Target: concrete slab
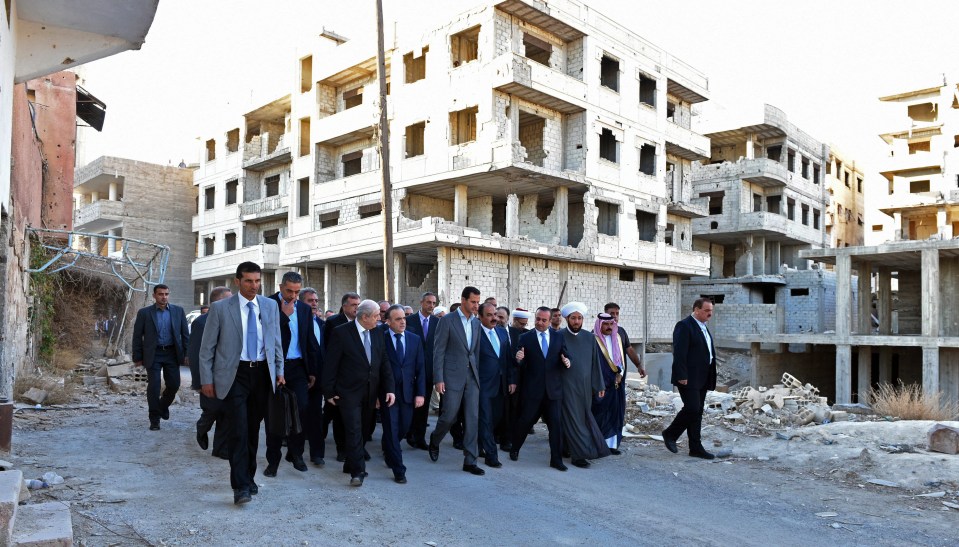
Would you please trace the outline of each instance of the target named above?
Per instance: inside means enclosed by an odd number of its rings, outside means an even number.
[[[0,472],[0,543],[6,545],[10,544],[11,533],[17,514],[21,488],[23,483],[22,471],[17,470],[6,471]]]
[[[22,547],[71,547],[73,543],[73,537],[72,522],[69,504],[62,502],[49,502],[21,506],[13,533],[11,545]]]
[[[672,361],[673,357],[671,353],[646,353],[644,356],[644,365],[646,369],[650,384],[659,386],[661,390],[670,391],[673,387],[670,381],[672,370]]]

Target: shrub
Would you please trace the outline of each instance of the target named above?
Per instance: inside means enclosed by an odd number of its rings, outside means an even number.
[[[923,393],[922,387],[917,384],[904,385],[900,380],[898,385],[886,384],[879,385],[877,389],[870,389],[869,399],[875,412],[880,415],[894,417],[904,420],[950,420],[959,416],[959,405],[943,401],[940,392],[929,394]]]

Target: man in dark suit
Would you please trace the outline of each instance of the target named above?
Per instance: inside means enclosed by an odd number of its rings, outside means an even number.
[[[396,400],[392,406],[385,405],[382,399],[380,405],[383,429],[382,438],[382,446],[386,463],[394,471],[394,481],[400,484],[406,484],[406,469],[402,459],[401,441],[405,438],[413,417],[414,409],[424,406],[426,385],[423,344],[417,335],[406,329],[407,318],[401,305],[393,305],[387,311],[387,328],[384,332],[386,349],[394,377]],[[386,391],[389,386],[384,385],[382,391]]]
[[[550,307],[539,307],[535,315],[535,329],[520,336],[519,349],[516,355],[521,377],[519,386],[520,392],[519,414],[514,426],[510,459],[516,462],[520,450],[531,429],[542,416],[548,426],[550,451],[550,466],[561,471],[568,470],[562,460],[562,402],[563,396],[562,375],[569,366],[569,361],[563,353],[562,335],[550,328]]]
[[[300,301],[309,306],[312,312],[311,328],[306,330],[311,332],[318,354],[316,365],[317,379],[308,389],[308,399],[307,416],[304,422],[307,437],[310,447],[310,459],[313,464],[319,466],[325,465],[325,440],[323,432],[324,399],[322,393],[322,382],[321,377],[323,365],[323,349],[325,324],[317,291],[311,287],[301,289],[299,297]]]
[[[516,387],[515,374],[515,366],[506,330],[498,325],[495,306],[489,302],[480,306],[479,315],[482,328],[482,338],[479,345],[479,356],[478,363],[480,383],[479,418],[479,446],[485,453],[485,462],[488,467],[497,468],[503,466],[498,458],[497,447],[494,437],[494,429],[499,423],[503,415],[505,397],[515,392]]]
[[[676,442],[683,432],[687,433],[689,444],[689,455],[709,460],[714,459],[714,455],[705,450],[701,442],[701,425],[705,398],[708,390],[715,390],[717,377],[716,354],[711,335],[706,325],[713,312],[713,303],[708,297],[695,300],[691,315],[676,324],[673,334],[673,360],[671,382],[678,390],[684,405],[670,425],[662,434],[667,449],[674,453],[679,452]]]
[[[295,272],[287,272],[283,276],[279,285],[279,291],[270,297],[279,307],[280,329],[284,354],[284,374],[287,388],[294,393],[303,430],[299,433],[288,437],[286,460],[290,462],[297,471],[305,472],[308,468],[303,460],[308,414],[308,389],[315,383],[318,373],[316,369],[318,359],[319,349],[312,334],[313,313],[311,307],[297,300],[302,286],[302,276]],[[267,429],[266,449],[267,466],[262,475],[275,478],[279,465],[283,435],[271,432]]]
[[[378,304],[371,300],[364,300],[357,306],[356,319],[334,329],[329,338],[322,376],[323,392],[328,404],[338,407],[343,420],[346,457],[343,470],[351,475],[350,485],[362,486],[364,478],[367,474],[365,470],[364,447],[367,430],[381,386],[387,391],[383,397],[383,403],[388,407],[394,403],[395,395],[392,391],[394,384],[391,366],[386,354],[384,335],[376,326],[380,316]]]
[[[494,431],[500,446],[501,450],[508,453],[512,450],[512,433],[519,409],[519,373],[514,360],[514,379],[517,383],[517,388],[513,393],[507,394],[504,398],[503,418]],[[520,336],[527,331],[526,325],[530,316],[529,311],[519,308],[512,312],[513,318],[513,324],[508,324],[511,313],[509,308],[500,306],[497,310],[497,315],[500,324],[507,332],[510,344],[510,358],[514,356],[518,350]]]
[[[425,383],[427,390],[424,394],[427,404],[414,408],[412,421],[407,436],[407,441],[410,446],[424,450],[428,449],[425,436],[428,423],[429,409],[429,399],[432,393],[433,385],[433,351],[435,336],[435,328],[440,319],[432,315],[438,301],[437,296],[431,292],[426,292],[421,296],[420,305],[420,310],[416,313],[407,317],[407,331],[417,335],[423,343],[425,367]]]
[[[160,430],[159,419],[169,420],[169,408],[175,397],[180,385],[180,365],[184,362],[189,344],[190,336],[184,310],[180,307],[169,303],[170,288],[162,283],[153,287],[155,304],[139,309],[134,326],[132,344],[132,357],[136,366],[145,366],[148,376],[147,396],[149,412],[150,430]],[[161,373],[165,387],[161,394]]]
[[[328,349],[328,343],[331,339],[333,330],[342,325],[355,320],[358,306],[362,299],[356,292],[347,292],[341,298],[341,305],[339,313],[329,317],[326,321],[322,333],[322,349],[325,353]],[[336,460],[343,463],[346,459],[346,452],[344,446],[344,431],[342,419],[339,410],[336,406],[324,403],[324,408],[320,434],[325,442],[332,424],[332,431],[336,452]],[[325,448],[321,457],[325,456]]]
[[[200,392],[200,400],[201,414],[196,424],[196,436],[198,444],[203,450],[207,449],[209,444],[208,435],[210,429],[217,425],[214,437],[212,456],[229,459],[229,451],[227,446],[229,427],[219,399],[207,397]],[[191,335],[188,354],[192,380],[191,388],[199,392],[201,387],[199,364],[199,355],[202,338],[208,314],[202,314],[194,320],[191,326]],[[227,286],[217,286],[210,292],[210,303],[232,297],[233,293]]]

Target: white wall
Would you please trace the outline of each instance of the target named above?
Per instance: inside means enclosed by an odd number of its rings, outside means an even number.
[[[10,168],[12,129],[13,88],[16,54],[16,43],[15,39],[17,22],[16,9],[16,0],[11,5],[11,13],[7,15],[5,7],[0,22],[0,205],[5,211],[9,211],[10,191]],[[10,21],[9,27],[5,22]]]

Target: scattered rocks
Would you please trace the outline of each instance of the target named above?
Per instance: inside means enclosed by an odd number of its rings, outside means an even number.
[[[34,387],[32,387],[20,396],[22,399],[34,404],[43,404],[46,400],[48,395],[47,391]]]
[[[959,428],[946,425],[941,423],[936,423],[928,432],[928,444],[929,450],[949,454],[959,454]]]
[[[898,483],[882,479],[870,479],[865,482],[872,484],[887,487],[894,488],[900,488]]]

